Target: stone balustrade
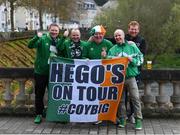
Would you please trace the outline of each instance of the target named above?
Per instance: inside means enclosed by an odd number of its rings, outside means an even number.
[[[149,116],[155,114],[160,114],[160,116],[166,115],[167,116],[176,115],[180,114],[180,70],[162,69],[160,70],[143,70],[142,73],[142,79],[144,86],[144,93],[141,98],[144,106],[143,111],[144,114],[148,114]],[[158,91],[157,95],[154,94],[152,90],[152,85],[153,83],[157,83],[158,84],[157,91]],[[169,87],[168,89],[167,87],[167,83]]]
[[[164,69],[158,70],[152,69],[154,70],[143,70],[142,73],[142,82],[140,87],[140,91],[141,99],[142,103],[143,115],[150,116],[159,114],[158,115],[162,116],[166,115],[167,116],[176,115],[180,115],[180,70],[176,70]],[[27,84],[31,84],[31,87],[34,91],[33,69],[31,68],[0,68],[0,76],[1,88],[3,91],[3,102],[0,107],[0,114],[33,114],[34,110],[34,92],[27,92]],[[14,80],[18,86],[18,92],[13,92],[12,87],[13,82],[14,84]],[[152,86],[156,83],[156,87]],[[169,88],[167,88],[167,83],[168,85]]]

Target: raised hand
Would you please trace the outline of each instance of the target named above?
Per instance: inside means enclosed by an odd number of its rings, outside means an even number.
[[[69,33],[69,32],[68,28],[64,33],[63,35],[64,37],[68,37]]]
[[[38,32],[37,35],[39,38],[42,37],[43,33],[42,35],[42,32]]]

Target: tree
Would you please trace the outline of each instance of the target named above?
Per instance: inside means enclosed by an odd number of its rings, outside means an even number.
[[[141,27],[141,32],[140,34],[144,36],[147,41],[148,45],[148,53],[153,55],[153,58],[154,62],[159,54],[168,53],[174,53],[177,48],[179,48],[180,43],[179,39],[180,33],[180,1],[178,0],[153,0],[149,1],[145,0],[136,0],[138,1],[130,0],[118,0],[119,5],[118,5],[117,9],[114,9],[103,12],[108,20],[106,24],[107,25],[108,33],[109,35],[113,35],[113,31],[117,28],[121,28],[122,29],[126,32],[127,28],[127,24],[132,20],[136,20],[140,23]],[[102,19],[96,18],[95,22],[97,22],[103,24],[104,22],[103,15],[99,16]],[[101,20],[100,22],[98,21]]]
[[[62,20],[70,20],[71,18],[71,16],[75,15],[75,14],[77,10],[76,6],[77,6],[76,0],[0,0],[0,4],[5,3],[9,3],[10,5],[10,13],[11,27],[11,31],[14,31],[14,12],[15,8],[20,7],[25,7],[25,8],[30,10],[32,9],[36,9],[38,11],[39,15],[39,17],[40,29],[43,30],[43,22],[42,17],[44,13],[49,13],[53,15],[54,15],[54,20],[56,23],[56,18],[60,18]]]
[[[44,13],[49,13],[53,15],[54,15],[54,23],[56,23],[56,19],[59,18],[66,20],[70,18],[71,18],[71,12],[72,14],[75,10],[74,5],[76,4],[75,0],[37,0],[39,1],[35,0],[29,0],[27,1],[23,1],[25,2],[21,3],[21,6],[24,6],[28,8],[33,8],[37,10],[39,14],[39,17],[40,29],[43,30],[43,24],[42,17]]]
[[[76,1],[74,0],[52,0],[51,3],[48,4],[49,8],[49,12],[54,14],[55,17],[58,17],[64,20],[67,20],[71,18],[71,14],[74,12],[75,12]]]
[[[18,0],[18,5],[26,8],[30,10],[31,12],[32,9],[36,9],[38,11],[39,17],[39,21],[40,29],[43,30],[43,23],[42,19],[43,11],[44,13],[46,9],[47,9],[49,1],[47,0],[20,0],[19,2]]]

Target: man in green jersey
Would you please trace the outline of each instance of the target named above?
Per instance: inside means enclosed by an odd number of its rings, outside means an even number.
[[[44,34],[40,33],[40,32],[36,35],[29,41],[28,46],[30,49],[35,48],[36,48],[36,56],[34,66],[34,70],[35,88],[35,110],[36,116],[33,123],[40,124],[42,120],[42,116],[44,108],[44,104],[43,100],[45,92],[46,87],[48,86],[49,70],[49,60],[50,56],[54,56],[57,55],[57,50],[56,48],[57,44],[61,44],[63,43],[66,36],[67,36],[67,32],[64,33],[64,37],[62,38],[59,37],[59,26],[56,24],[51,24],[49,27],[49,32]]]
[[[117,29],[114,33],[114,37],[116,41],[116,44],[109,50],[108,54],[108,58],[121,57],[126,57],[129,59],[129,63],[127,68],[126,71],[126,77],[124,87],[127,88],[128,91],[134,108],[135,124],[135,129],[139,130],[142,129],[142,118],[141,105],[137,83],[135,78],[139,73],[138,66],[140,66],[143,62],[143,55],[135,44],[129,44],[125,39],[125,35],[123,30],[119,29]],[[126,112],[124,98],[125,91],[123,91],[123,95],[122,95],[120,107],[118,115],[119,119],[119,124],[118,126],[122,128],[125,127],[126,123]]]
[[[91,29],[90,35],[91,33],[91,37],[90,41],[87,42],[86,51],[86,57],[90,59],[102,59],[106,58],[106,56],[109,50],[113,45],[109,40],[104,39],[104,34],[105,36],[106,30],[102,27],[104,26],[98,25],[96,26]]]

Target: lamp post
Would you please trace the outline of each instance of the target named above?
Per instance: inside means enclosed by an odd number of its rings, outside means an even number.
[[[7,8],[4,9],[5,19],[5,29],[4,29],[6,33],[8,30],[8,15],[7,17],[8,12]]]

